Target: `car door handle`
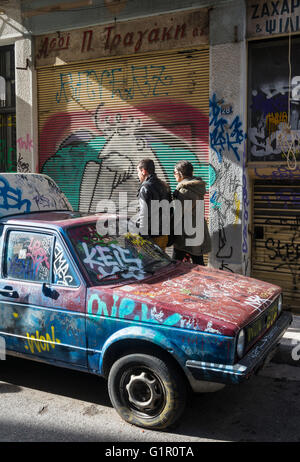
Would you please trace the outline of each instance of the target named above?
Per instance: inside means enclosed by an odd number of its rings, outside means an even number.
[[[0,288],[0,295],[1,295],[13,298],[18,298],[19,296],[17,292],[18,291],[13,290],[13,288],[11,287],[7,287],[3,288]]]
[[[47,283],[43,283],[42,290],[43,295],[47,297],[51,298],[55,300],[57,300],[60,295],[56,290],[51,288]]]

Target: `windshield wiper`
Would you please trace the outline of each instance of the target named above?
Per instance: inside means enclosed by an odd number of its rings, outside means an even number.
[[[127,268],[123,268],[111,274],[108,274],[104,276],[100,279],[99,280],[100,282],[104,280],[105,279],[112,277],[116,275],[119,275],[125,272],[127,272],[130,270]],[[154,271],[148,270],[144,268],[141,268],[140,271],[142,272],[146,272],[152,274],[154,274]],[[131,279],[135,277],[133,276],[131,276],[131,277],[127,279]]]
[[[170,261],[165,262],[162,260],[155,260],[151,262],[150,262],[143,266],[143,270],[149,271],[149,267],[150,268],[156,264],[159,263],[167,263],[167,265],[166,265],[167,267],[170,263],[174,263],[178,262],[175,260],[171,260],[170,258]],[[154,270],[153,273],[154,275]]]

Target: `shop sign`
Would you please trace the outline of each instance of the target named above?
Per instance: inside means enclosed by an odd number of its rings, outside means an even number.
[[[145,18],[138,20],[109,24],[64,32],[57,32],[50,34],[36,37],[36,53],[35,58],[37,67],[49,65],[58,65],[76,61],[95,59],[105,57],[142,53],[150,51],[160,51],[190,47],[208,44],[208,9],[202,9],[183,13],[167,14]]]
[[[247,5],[247,38],[264,37],[300,32],[300,0],[271,0],[267,1],[259,0],[248,0]]]

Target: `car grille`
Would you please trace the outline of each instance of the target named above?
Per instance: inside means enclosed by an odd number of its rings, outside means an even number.
[[[245,331],[246,329],[246,334],[245,353],[251,348],[253,344],[255,344],[258,339],[261,338],[264,333],[273,325],[276,320],[278,316],[278,297],[261,315],[248,325],[246,326]]]

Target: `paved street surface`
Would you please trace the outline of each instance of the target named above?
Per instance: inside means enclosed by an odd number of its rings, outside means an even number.
[[[261,373],[240,386],[229,386],[218,392],[191,396],[186,412],[177,428],[164,432],[149,431],[129,425],[120,419],[110,404],[105,381],[98,377],[15,358],[0,362],[0,441],[5,442],[33,441],[38,442],[81,442],[96,441],[114,445],[119,442],[145,442],[156,443],[163,442],[176,443],[191,442],[300,442],[299,420],[300,405],[300,317],[294,317],[293,324],[283,339],[281,348],[272,361]]]

